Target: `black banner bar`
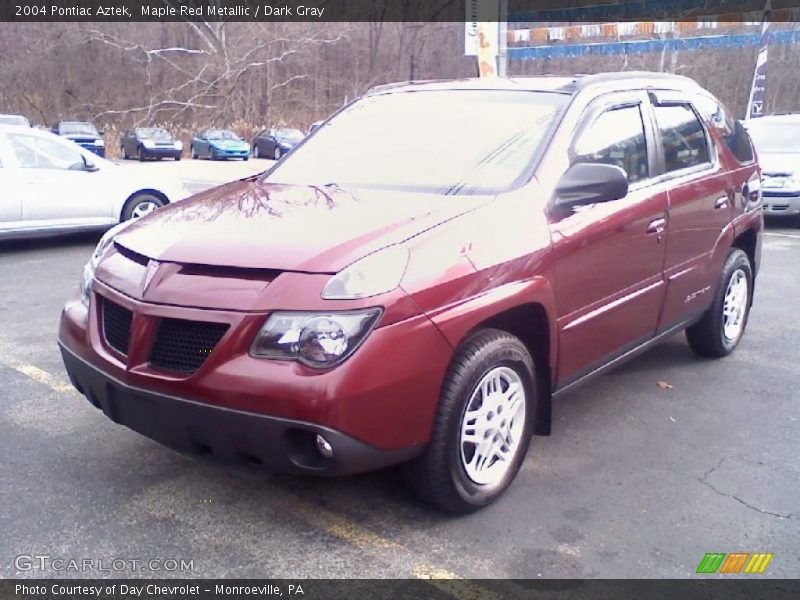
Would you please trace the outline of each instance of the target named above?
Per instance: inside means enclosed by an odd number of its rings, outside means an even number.
[[[491,3],[475,0],[4,0],[0,5],[0,22],[152,22],[163,21],[322,22],[394,21],[399,22],[464,22],[468,6],[472,15],[477,11],[478,20],[492,20],[488,13],[481,19],[481,10],[491,9]],[[508,0],[509,21],[522,23],[587,22],[605,22],[651,20],[694,20],[700,17],[750,13],[763,10],[764,0],[635,0],[631,2],[620,0],[582,0],[566,3],[561,0]],[[776,15],[800,8],[800,0],[774,0],[773,11]]]
[[[747,579],[743,576],[733,576],[727,579],[700,576],[691,580],[469,580],[447,579],[385,580],[211,580],[203,579],[147,580],[117,579],[95,580],[0,580],[0,599],[5,600],[257,600],[270,599],[336,600],[374,599],[431,600],[462,598],[473,600],[520,600],[537,599],[560,600],[572,599],[587,600],[732,600],[745,599],[780,600],[800,597],[800,580]]]

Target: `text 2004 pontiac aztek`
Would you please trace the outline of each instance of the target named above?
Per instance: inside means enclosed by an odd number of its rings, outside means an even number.
[[[670,334],[685,328],[691,347],[704,356],[725,356],[735,348],[745,329],[760,255],[762,222],[758,166],[746,132],[709,93],[684,77],[625,73],[572,78],[444,82],[383,86],[343,109],[262,176],[227,184],[108,232],[84,269],[80,292],[64,309],[59,333],[63,358],[73,384],[112,420],[180,450],[258,464],[283,473],[346,474],[405,462],[409,483],[424,499],[445,510],[463,514],[491,502],[509,486],[525,457],[532,433],[548,434],[551,399]]]

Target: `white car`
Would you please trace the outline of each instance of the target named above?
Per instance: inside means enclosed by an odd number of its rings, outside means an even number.
[[[106,229],[122,221],[143,216],[166,204],[184,199],[190,194],[177,178],[155,178],[139,170],[122,167],[97,156],[74,143],[49,132],[14,125],[0,125],[0,239],[34,236],[94,229]]]

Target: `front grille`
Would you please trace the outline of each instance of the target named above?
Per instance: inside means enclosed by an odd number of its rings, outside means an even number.
[[[214,323],[167,318],[163,318],[160,322],[149,358],[149,365],[155,368],[184,373],[192,373],[200,367],[229,328],[229,324]]]
[[[132,318],[132,312],[104,298],[101,303],[103,330],[104,337],[108,345],[122,354],[127,355],[129,350],[129,343]]]

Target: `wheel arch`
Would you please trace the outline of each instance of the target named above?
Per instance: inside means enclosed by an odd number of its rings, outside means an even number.
[[[548,281],[541,277],[529,281],[502,286],[432,318],[452,346],[457,347],[479,329],[492,328],[508,332],[518,338],[530,352],[539,375],[538,380],[538,401],[533,432],[538,435],[549,435],[551,428],[551,391],[557,351],[557,335],[552,290]]]
[[[754,276],[756,271],[757,263],[757,246],[758,236],[755,228],[750,227],[737,234],[731,245],[734,248],[738,248],[746,253],[750,261]]]

